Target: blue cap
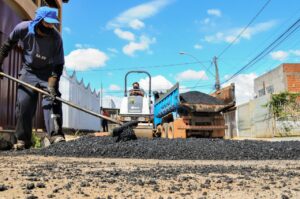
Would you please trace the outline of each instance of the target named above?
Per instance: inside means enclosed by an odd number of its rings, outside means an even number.
[[[36,10],[36,14],[35,19],[32,20],[29,26],[29,33],[33,34],[35,33],[34,29],[35,25],[39,23],[42,19],[43,20],[47,23],[56,24],[60,23],[59,22],[57,15],[58,17],[58,10],[56,8],[52,8],[46,6],[42,7],[41,7]]]
[[[46,7],[41,7],[36,10],[36,19],[38,16],[42,18],[45,22],[53,24],[58,24],[59,22],[57,15],[58,17],[58,10],[54,8],[47,7],[45,6]]]

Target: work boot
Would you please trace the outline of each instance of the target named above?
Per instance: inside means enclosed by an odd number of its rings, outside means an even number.
[[[52,136],[50,139],[51,144],[59,143],[60,142],[65,142],[66,141],[64,137],[60,135],[56,135],[58,136]]]
[[[16,150],[25,150],[26,148],[25,142],[21,140],[17,140],[17,143],[13,145],[13,149]]]

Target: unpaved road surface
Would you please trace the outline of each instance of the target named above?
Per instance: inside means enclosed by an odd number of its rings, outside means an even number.
[[[226,198],[285,198],[300,198],[300,160],[246,160],[242,161],[232,160],[223,161],[211,160],[154,160],[120,159],[86,158],[58,157],[51,157],[28,155],[0,155],[0,199],[5,198],[115,198]]]

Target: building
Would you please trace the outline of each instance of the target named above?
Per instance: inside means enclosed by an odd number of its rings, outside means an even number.
[[[61,21],[62,13],[62,3],[66,1],[58,0],[0,0],[0,45],[5,41],[11,31],[12,31],[16,24],[20,23],[21,21],[34,19],[35,14],[35,10],[40,6],[48,5],[48,6],[57,8],[59,11],[59,18]],[[16,90],[17,86],[16,83],[4,79],[0,81],[0,129],[5,130],[14,129],[15,125],[15,118],[14,111],[15,113]],[[21,47],[16,47],[9,55],[5,60],[3,64],[3,69],[5,73],[12,76],[17,77],[22,63],[21,56]],[[44,128],[43,116],[40,104],[39,104],[34,122],[34,128]],[[61,24],[56,28],[61,31]],[[41,98],[38,102],[41,103]]]
[[[300,136],[300,114],[298,118],[280,118],[282,119],[275,118],[271,115],[269,109],[265,106],[271,98],[272,94],[276,94],[287,91],[293,93],[300,93],[300,63],[294,63],[292,64],[288,63],[284,63],[279,66],[268,72],[258,77],[254,81],[254,85],[255,99],[251,100],[247,103],[237,106],[237,115],[238,137],[252,137],[256,138],[261,137],[263,138],[268,137],[293,136]]]
[[[284,63],[272,70],[258,77],[254,80],[254,90],[256,97],[261,97],[267,94],[279,93],[284,91],[293,92],[300,92],[300,64],[298,63],[292,64]]]
[[[62,98],[88,110],[98,113],[100,113],[100,95],[94,90],[92,91],[89,84],[85,87],[83,80],[79,81],[76,76],[76,71],[70,76],[64,69],[60,82],[60,91],[62,94]],[[76,130],[100,131],[100,118],[91,115],[78,110],[67,105],[63,104],[63,128],[67,129]]]

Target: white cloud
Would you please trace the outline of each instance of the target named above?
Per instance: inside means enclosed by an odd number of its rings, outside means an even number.
[[[222,32],[217,32],[216,34],[212,35],[205,36],[204,39],[207,42],[214,43],[225,42],[229,43],[233,41],[240,33],[243,29],[244,28],[235,28]],[[248,29],[244,31],[244,32],[240,37],[240,39],[250,39],[255,35],[259,33],[267,31],[274,27],[277,23],[276,21],[272,20],[270,21],[259,23],[251,27],[248,27]]]
[[[163,76],[162,75],[158,75],[151,78],[151,83],[152,91],[165,91],[173,86],[173,84]],[[149,78],[147,77],[143,79],[142,79],[139,81],[140,87],[147,91],[149,88]]]
[[[208,24],[212,21],[211,20],[210,18],[206,18],[202,21],[200,22],[204,24]]]
[[[66,56],[65,57],[65,66],[69,69],[80,71],[88,70],[89,69],[101,67],[105,65],[109,58],[106,54],[98,49],[90,48],[86,49],[77,49],[73,51],[72,51]]]
[[[117,54],[118,52],[118,50],[114,48],[107,48],[108,51],[112,53]]]
[[[297,56],[300,56],[300,50],[290,50],[290,53]]]
[[[91,48],[91,45],[87,44],[76,43],[75,46],[77,48]]]
[[[121,87],[115,84],[111,84],[109,87],[109,90],[114,91],[120,91],[121,89]]]
[[[179,91],[180,93],[184,93],[190,91],[191,89],[183,85],[179,85]]]
[[[135,19],[129,22],[129,26],[134,29],[137,30],[141,29],[145,27],[145,24],[141,21],[137,19]]]
[[[182,72],[178,74],[177,73],[176,79],[177,81],[186,80],[197,80],[201,79],[205,80],[209,78],[207,76],[205,72],[206,71],[200,70],[202,71],[197,71],[189,69],[187,70]]]
[[[79,48],[83,48],[83,45],[78,43],[74,45],[76,46],[74,47]]]
[[[69,34],[71,34],[72,30],[71,32],[71,28],[67,27],[64,27],[63,30],[64,31]]]
[[[288,50],[286,51],[280,50],[276,51],[274,51],[270,53],[270,55],[273,60],[282,61],[283,61],[289,58],[289,56],[293,55],[296,56],[300,56],[300,50]]]
[[[123,47],[123,53],[129,56],[134,56],[136,51],[144,51],[148,50],[149,52],[150,44],[156,43],[156,39],[154,38],[150,39],[149,37],[143,35],[143,36],[140,37],[140,41],[138,42],[132,41],[128,44]]]
[[[250,73],[248,74],[241,74],[237,76],[222,86],[223,87],[228,85],[232,83],[235,83],[235,92],[237,105],[248,102],[251,98],[252,100],[254,96],[254,79],[258,76],[254,73]]]
[[[282,50],[278,51],[272,52],[270,54],[272,58],[272,59],[276,60],[281,61],[285,60],[289,55],[289,53],[284,51],[280,51]]]
[[[140,4],[125,11],[119,15],[119,16],[112,20],[107,23],[107,27],[111,29],[112,28],[128,27],[132,21],[137,20],[142,21],[140,20],[146,19],[155,15],[162,9],[166,6],[171,3],[172,0],[155,0],[142,4]],[[141,27],[141,22],[138,26],[133,26],[136,27]],[[135,24],[136,25],[136,21]]]
[[[118,28],[117,27],[114,31],[114,32],[119,38],[130,41],[134,41],[135,40],[135,36],[132,32],[126,31],[124,31]]]
[[[222,14],[220,10],[218,9],[208,9],[207,12],[208,15],[216,16],[217,17],[221,17]]]
[[[195,44],[194,47],[194,48],[199,50],[204,48],[203,47],[203,46],[199,44]]]

